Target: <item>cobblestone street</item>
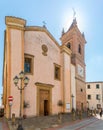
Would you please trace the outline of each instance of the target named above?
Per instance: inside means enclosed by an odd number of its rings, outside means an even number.
[[[81,119],[80,120],[78,116],[77,115],[74,121],[72,117],[72,116],[69,112],[68,114],[64,114],[62,115],[62,119],[61,121],[59,120],[57,115],[53,116],[47,116],[39,117],[35,117],[24,119],[22,123],[24,130],[41,130],[54,129],[58,129],[60,127],[64,126],[68,124],[69,125],[73,123],[73,124],[79,121],[79,122],[85,119],[88,119],[87,114],[83,113],[83,115]],[[16,119],[16,124],[14,125],[10,125],[12,124],[10,120],[8,123],[9,123],[10,130],[16,130],[18,125],[18,121]],[[91,116],[90,118],[92,118]]]
[[[9,130],[9,127],[6,119],[3,117],[4,118],[0,118],[0,130]]]
[[[63,118],[61,123],[57,121],[57,116],[53,116],[47,117],[49,116],[44,117],[40,117],[30,118],[23,120],[23,129],[26,130],[103,130],[103,118],[102,116],[101,119],[99,115],[95,116],[91,116],[89,117],[83,116],[83,118],[82,119],[78,119],[78,118],[75,120],[74,121],[72,120],[70,115],[66,114],[67,115],[63,115]],[[0,130],[17,130],[18,122],[16,122],[15,126],[14,124],[13,126],[11,121],[7,121],[4,117],[2,118],[0,118]]]
[[[69,123],[62,126],[60,126],[57,128],[51,128],[46,130],[103,130],[103,116],[101,119],[99,115],[95,116],[97,117],[88,118],[80,121],[73,122],[75,123],[71,122],[71,124]]]

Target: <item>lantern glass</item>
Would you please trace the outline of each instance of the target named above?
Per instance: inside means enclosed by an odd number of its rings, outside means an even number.
[[[13,80],[15,85],[19,84],[18,83],[19,78],[16,76],[15,76]]]
[[[29,79],[30,78],[26,77],[24,79],[24,84],[27,85],[29,81]]]
[[[24,72],[22,70],[19,74],[21,80],[24,76]]]

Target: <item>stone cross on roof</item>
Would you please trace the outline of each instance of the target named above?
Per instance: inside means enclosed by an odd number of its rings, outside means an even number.
[[[76,12],[74,8],[72,8],[73,12],[73,19],[77,18],[74,16],[76,16]]]
[[[43,23],[43,27],[46,28],[46,22],[45,21],[41,22]]]

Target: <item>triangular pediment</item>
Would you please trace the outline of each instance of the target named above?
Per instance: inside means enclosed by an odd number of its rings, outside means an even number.
[[[37,26],[26,26],[25,29],[25,31],[35,31],[44,32],[55,44],[59,47],[61,46],[59,44],[53,36],[46,28]]]

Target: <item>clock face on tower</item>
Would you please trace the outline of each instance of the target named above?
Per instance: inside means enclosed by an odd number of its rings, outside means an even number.
[[[82,77],[84,77],[84,70],[82,66],[78,64],[77,68],[78,66],[77,70],[78,68],[78,75]]]

